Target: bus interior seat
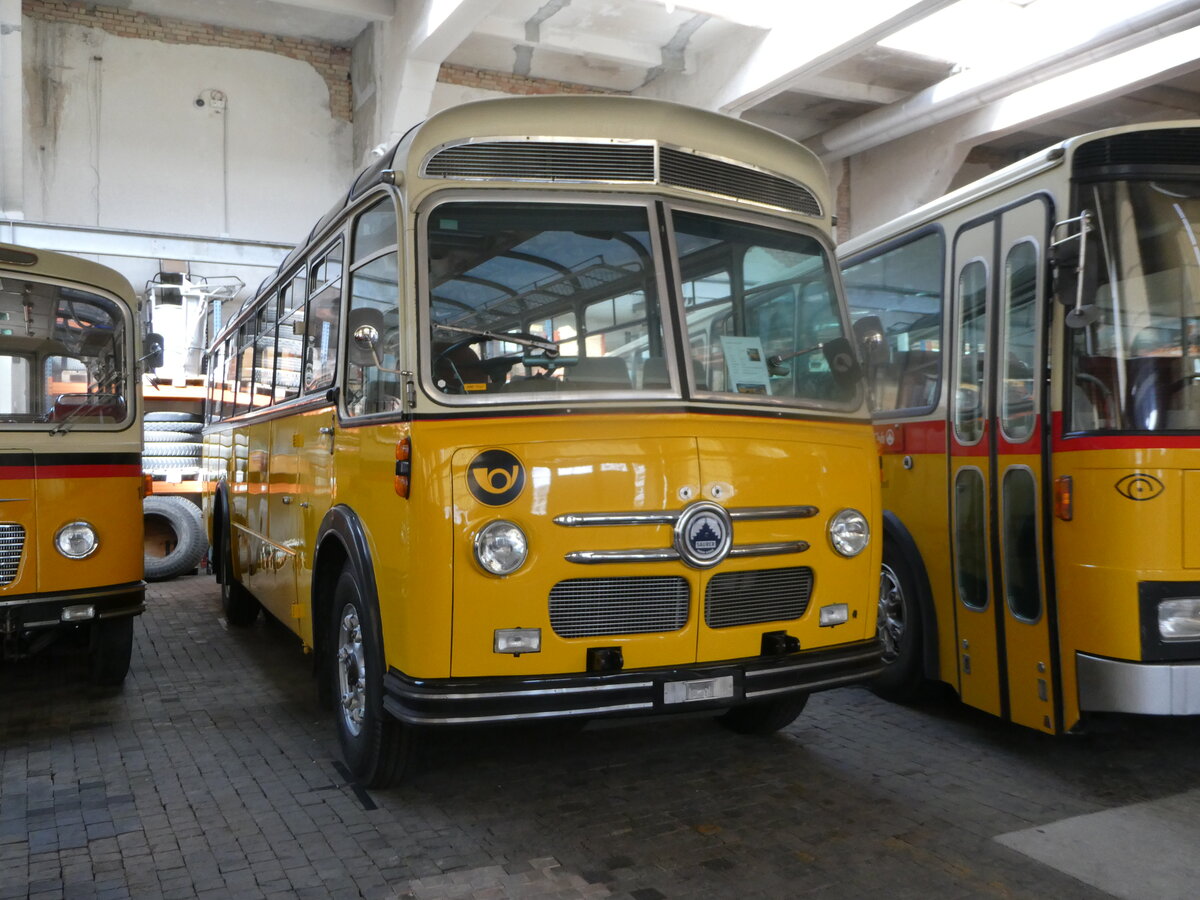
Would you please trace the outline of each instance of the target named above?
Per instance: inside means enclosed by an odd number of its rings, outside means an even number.
[[[568,370],[566,378],[569,389],[601,390],[620,390],[629,389],[631,385],[628,369],[624,360],[619,357],[581,357],[576,364]]]
[[[485,390],[489,380],[488,376],[476,351],[469,345],[464,344],[449,350],[434,348],[434,380],[445,393],[461,393]]]
[[[649,357],[643,362],[642,373],[642,388],[657,388],[670,387],[669,374],[665,357]]]
[[[531,392],[552,392],[560,389],[562,382],[557,378],[546,377],[543,373],[525,377],[516,376],[506,383],[499,386],[500,391],[506,393]]]
[[[932,406],[935,401],[941,360],[940,351],[922,350],[911,350],[896,354],[897,392],[894,408],[901,409],[918,408]]]

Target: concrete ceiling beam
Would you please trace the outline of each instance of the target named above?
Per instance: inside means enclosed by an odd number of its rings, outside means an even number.
[[[326,13],[348,16],[369,21],[388,21],[397,14],[397,0],[273,0],[281,5],[289,6]]]
[[[496,39],[518,46],[573,55],[647,69],[662,65],[663,59],[661,46],[624,37],[610,37],[543,25],[531,30],[525,24],[490,16],[475,29],[475,35]]]
[[[997,102],[1008,95],[1034,87],[1049,80],[1154,41],[1164,36],[1185,31],[1200,23],[1200,0],[1175,0],[1126,17],[1075,45],[1063,47],[1054,54],[1015,65],[965,71],[950,77],[900,103],[868,113],[854,120],[826,131],[810,142],[810,146],[828,162],[858,153]]]
[[[25,131],[23,116],[22,27],[22,0],[0,0],[0,217],[21,218],[24,213],[23,147]]]

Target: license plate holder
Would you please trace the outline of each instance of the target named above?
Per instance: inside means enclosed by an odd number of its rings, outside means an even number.
[[[735,694],[734,676],[730,674],[715,677],[664,682],[662,686],[662,701],[664,706],[673,706],[694,703],[710,702],[733,698]]]

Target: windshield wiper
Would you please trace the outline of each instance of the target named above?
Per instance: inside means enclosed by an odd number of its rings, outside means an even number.
[[[108,396],[116,399],[116,395],[107,395],[102,393],[108,388],[121,382],[124,378],[124,374],[116,370],[106,376],[99,377],[93,389],[82,395],[87,402],[81,402],[67,413],[49,432],[51,436],[69,432],[73,420],[80,416],[84,410],[94,408],[101,397]]]
[[[511,343],[543,351],[550,359],[558,356],[560,352],[559,347],[555,343],[528,335],[519,335],[498,333],[477,329],[467,328],[445,324],[435,324],[435,328],[473,336],[489,340]]]

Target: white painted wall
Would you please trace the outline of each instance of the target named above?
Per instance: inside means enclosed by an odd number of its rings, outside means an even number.
[[[262,51],[175,44],[120,37],[96,29],[24,18],[25,153],[25,218],[35,221],[273,241],[297,242],[348,186],[353,170],[350,124],[330,116],[326,83],[310,64]],[[226,97],[224,111],[210,101],[213,89]]]

